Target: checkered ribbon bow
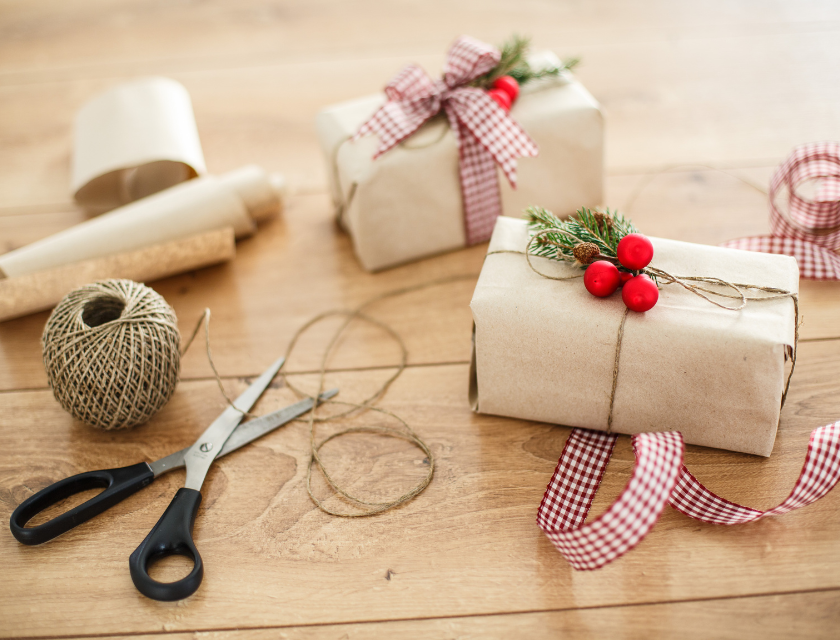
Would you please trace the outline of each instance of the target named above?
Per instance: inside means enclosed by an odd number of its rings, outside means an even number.
[[[780,515],[812,503],[826,495],[840,481],[840,421],[815,429],[811,435],[804,465],[790,495],[777,507],[763,512],[727,501],[708,490],[683,465],[684,440],[679,432],[643,433],[632,437],[636,463],[631,479],[619,497],[605,513],[591,523],[584,523],[616,442],[617,435],[576,428],[571,432],[539,508],[537,522],[554,545],[576,570],[589,570],[601,568],[635,547],[653,527],[667,504],[688,516],[712,524],[730,525],[751,522],[767,516]]]
[[[538,155],[537,145],[525,132],[484,90],[466,85],[497,66],[501,53],[493,47],[464,35],[454,43],[447,56],[441,80],[434,81],[419,66],[409,65],[397,74],[384,89],[388,100],[356,133],[353,140],[372,133],[379,134],[380,144],[374,159],[417,131],[420,126],[444,109],[459,146],[459,166],[467,245],[489,240],[496,218],[502,213],[496,165],[500,166],[512,186],[516,187],[516,158]]]
[[[798,146],[776,171],[771,180],[769,197],[771,236],[748,237],[729,241],[721,246],[754,251],[790,255],[796,257],[802,278],[820,280],[840,280],[840,212],[840,142],[820,142]]]

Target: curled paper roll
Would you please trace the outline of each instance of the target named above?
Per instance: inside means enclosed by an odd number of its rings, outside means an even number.
[[[36,242],[0,256],[0,274],[11,278],[86,260],[100,258],[185,238],[218,229],[233,228],[237,238],[248,236],[256,230],[256,223],[278,213],[281,206],[281,177],[271,176],[258,166],[250,165],[220,176],[206,176],[192,180],[112,211]]]
[[[255,232],[257,223],[277,214],[281,207],[282,177],[268,174],[259,167],[251,165],[218,177],[206,176],[184,183],[120,208],[27,246],[0,256],[0,321],[53,307],[68,290],[94,280],[110,278],[127,278],[139,281],[149,281],[231,259],[235,254],[234,237],[240,238]]]
[[[94,98],[83,106],[76,117],[72,175],[72,187],[76,201],[90,210],[105,211],[139,199],[206,173],[206,168],[189,94],[181,84],[168,78],[152,77],[121,84]]]

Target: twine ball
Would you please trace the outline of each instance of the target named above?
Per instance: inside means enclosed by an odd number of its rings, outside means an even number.
[[[178,383],[180,364],[180,337],[175,313],[162,296],[144,285],[128,280],[105,280],[81,287],[66,295],[48,319],[42,338],[43,357],[50,387],[61,406],[80,421],[104,430],[129,428],[146,422],[170,400]]]

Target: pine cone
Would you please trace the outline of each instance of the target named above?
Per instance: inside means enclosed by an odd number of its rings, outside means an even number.
[[[587,265],[600,255],[598,246],[593,243],[585,242],[576,245],[573,249],[573,254],[577,261],[583,265]]]
[[[593,214],[597,224],[605,231],[612,227],[613,223],[611,217],[605,213],[596,211]]]

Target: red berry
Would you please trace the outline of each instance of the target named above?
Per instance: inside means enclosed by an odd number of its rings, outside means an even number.
[[[510,97],[512,103],[517,99],[520,89],[519,84],[513,76],[506,75],[498,78],[493,82],[492,87],[495,89],[501,89],[507,93]]]
[[[645,312],[654,307],[658,300],[659,294],[657,286],[651,278],[645,274],[641,274],[630,279],[624,286],[622,292],[622,298],[627,308],[633,311],[640,312]]]
[[[653,245],[649,239],[643,235],[635,233],[631,233],[622,238],[619,242],[617,248],[617,256],[619,261],[625,268],[635,271],[645,268],[651,262],[654,252]]]
[[[496,101],[505,112],[509,112],[511,107],[512,102],[509,94],[505,91],[501,89],[491,89],[486,93],[495,101]]]
[[[630,279],[634,277],[632,273],[624,271],[620,271],[619,274],[620,278],[620,282],[619,286],[622,286],[626,284]]]
[[[609,261],[600,260],[592,263],[586,269],[584,276],[584,284],[586,289],[593,295],[599,297],[605,297],[610,295],[615,292],[618,287],[620,278],[618,268]]]

